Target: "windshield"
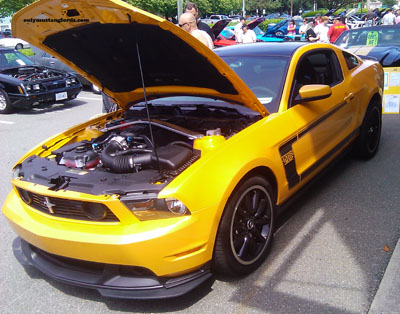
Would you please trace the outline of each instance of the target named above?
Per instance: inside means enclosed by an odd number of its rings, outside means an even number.
[[[273,56],[223,56],[224,61],[227,63],[246,84],[270,113],[277,112],[288,64],[288,59],[283,57]]]
[[[229,39],[230,38],[234,35],[234,34],[233,30],[229,29],[230,28],[226,28],[222,30],[220,34],[225,38]]]
[[[373,47],[396,46],[400,46],[400,28],[384,27],[378,27],[380,28],[366,29],[361,28],[344,32],[337,40],[335,44],[343,48],[347,48],[365,46]]]
[[[30,66],[36,64],[27,57],[21,53],[16,51],[1,51],[0,54],[0,69],[5,69],[18,67],[25,66]]]

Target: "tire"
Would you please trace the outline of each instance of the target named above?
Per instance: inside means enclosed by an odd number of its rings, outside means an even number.
[[[380,140],[382,123],[382,107],[380,103],[375,102],[371,102],[367,109],[363,122],[361,127],[359,136],[356,141],[353,148],[353,156],[364,159],[369,159],[373,157],[378,150]]]
[[[18,50],[23,49],[23,44],[19,43],[15,46],[15,50]]]
[[[284,36],[284,33],[282,31],[278,31],[274,34],[277,36]]]
[[[6,114],[11,113],[13,108],[12,107],[11,102],[7,94],[4,90],[0,88],[0,114]]]
[[[230,276],[236,276],[247,275],[256,269],[265,259],[269,251],[273,235],[275,217],[274,199],[271,186],[265,178],[257,176],[249,178],[240,184],[234,191],[228,201],[221,219],[215,242],[214,253],[212,264],[213,271],[222,274]]]

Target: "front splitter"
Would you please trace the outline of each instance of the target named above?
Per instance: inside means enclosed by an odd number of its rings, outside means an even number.
[[[178,297],[185,294],[194,289],[212,277],[208,263],[199,269],[191,273],[181,276],[172,278],[166,277],[158,277],[149,270],[144,268],[109,264],[96,263],[72,259],[59,256],[48,253],[30,244],[18,236],[13,243],[13,252],[19,262],[24,265],[31,265],[49,277],[57,281],[72,285],[98,290],[101,295],[105,297],[125,299],[158,299]]]

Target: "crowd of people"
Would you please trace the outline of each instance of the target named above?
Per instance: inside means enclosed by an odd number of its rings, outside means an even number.
[[[322,16],[318,14],[311,20],[304,18],[299,30],[299,34],[303,40],[313,42],[334,43],[341,34],[350,28],[346,24],[346,19],[344,15],[334,17],[332,25],[328,26],[329,20],[328,16]],[[185,6],[185,12],[180,16],[178,25],[184,30],[188,32],[199,40],[211,49],[214,49],[214,36],[210,27],[199,19],[199,10],[196,4],[192,2],[187,2]],[[367,14],[363,17],[364,23],[366,27],[375,25],[379,23],[383,25],[391,25],[400,23],[400,10],[388,9],[382,17],[378,10],[368,10]],[[244,17],[240,17],[240,21],[236,25],[234,29],[235,39],[237,44],[253,43],[257,41],[255,32],[249,28]],[[287,32],[287,36],[296,36],[296,25],[294,19],[288,23]]]
[[[348,29],[345,23],[344,17],[334,17],[332,26],[328,26],[329,18],[326,16],[322,16],[318,14],[314,20],[310,21],[305,18],[303,20],[303,24],[300,26],[299,33],[306,41],[315,42],[330,43],[334,43],[341,33]],[[290,24],[289,22],[288,33]]]

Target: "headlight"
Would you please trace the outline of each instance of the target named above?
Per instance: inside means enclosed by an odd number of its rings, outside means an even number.
[[[157,199],[155,198],[143,200],[133,199],[130,200],[129,197],[124,197],[120,199],[124,205],[132,211],[132,212],[138,219],[143,221],[175,217],[179,216],[190,215],[190,212],[184,204],[180,201],[174,198]]]
[[[12,179],[17,179],[21,177],[22,177],[21,171],[21,167],[22,168],[20,164],[19,164],[13,169],[12,174]]]
[[[28,85],[25,87],[27,91],[31,91],[31,87],[32,86]]]

